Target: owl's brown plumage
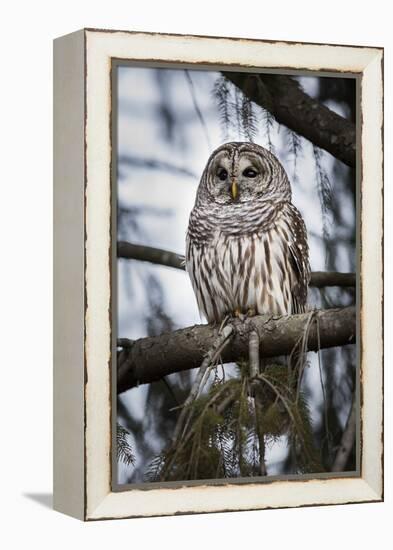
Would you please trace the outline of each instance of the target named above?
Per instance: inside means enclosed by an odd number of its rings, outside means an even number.
[[[189,273],[200,311],[210,321],[220,322],[227,314],[254,312],[260,314],[286,315],[305,311],[310,273],[306,227],[301,215],[291,201],[291,188],[286,172],[276,157],[264,148],[252,143],[232,142],[223,145],[214,151],[208,161],[199,185],[195,205],[190,216],[186,246],[186,268]]]

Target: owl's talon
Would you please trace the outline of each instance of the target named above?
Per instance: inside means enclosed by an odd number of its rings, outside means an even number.
[[[247,319],[256,315],[256,312],[254,308],[249,308],[246,313],[240,312],[242,311],[238,308],[234,311],[233,315],[234,317],[239,319],[241,322],[245,322]]]
[[[240,309],[236,309],[233,314],[234,319],[235,318],[237,318],[242,322],[244,322],[246,318],[246,314],[242,313]]]

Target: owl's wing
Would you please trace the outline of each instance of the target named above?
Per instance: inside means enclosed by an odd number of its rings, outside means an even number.
[[[292,313],[300,313],[304,312],[306,308],[308,288],[310,277],[310,268],[308,254],[307,231],[302,217],[297,209],[292,205],[290,205],[290,217],[292,238],[288,244],[289,252],[289,261],[292,268],[292,279],[291,283],[292,297]]]

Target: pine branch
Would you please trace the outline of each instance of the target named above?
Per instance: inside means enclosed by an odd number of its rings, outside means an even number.
[[[219,328],[211,325],[196,325],[175,331],[164,333],[158,336],[142,338],[133,342],[132,347],[123,347],[119,355],[123,359],[118,365],[118,394],[138,385],[156,381],[169,374],[200,367],[206,353],[211,350],[218,336]],[[260,357],[272,357],[290,354],[302,340],[310,315],[306,313],[291,316],[275,317],[264,315],[252,317],[252,328],[257,332],[260,343]],[[317,310],[314,315],[312,324],[308,328],[308,335],[306,349],[309,351],[355,343],[356,335],[356,308],[352,306],[339,309]],[[248,355],[249,337],[250,328],[247,321],[234,320],[231,324],[234,330],[231,341],[221,354],[223,362],[237,361]]]
[[[230,124],[230,107],[229,103],[230,91],[230,85],[228,81],[224,76],[221,76],[216,80],[213,91],[213,95],[217,103],[218,109],[220,116],[223,133],[224,141],[228,141],[228,137]]]
[[[131,446],[128,440],[129,434],[128,430],[124,428],[121,424],[117,423],[117,460],[120,461],[129,466],[134,465],[135,461],[135,457]]]
[[[185,261],[184,256],[177,254],[173,252],[152,247],[130,243],[125,241],[119,241],[117,244],[117,255],[119,258],[139,260],[183,270],[185,270]],[[356,286],[356,278],[354,273],[326,272],[322,272],[318,271],[311,274],[310,286],[318,288],[329,286],[352,287]]]
[[[307,95],[301,88],[298,82],[289,76],[266,74],[253,74],[233,72],[224,72],[224,76],[235,85],[248,97],[254,102],[271,113],[279,123],[308,139],[313,144],[324,149],[347,165],[354,168],[356,161],[356,133],[354,124],[332,111],[323,104]]]

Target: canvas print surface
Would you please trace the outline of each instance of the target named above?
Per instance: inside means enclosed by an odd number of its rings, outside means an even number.
[[[112,120],[116,242],[117,258],[113,267],[115,295],[116,398],[113,404],[114,483],[123,488],[130,484],[220,480],[224,482],[292,476],[335,475],[339,472],[358,472],[358,436],[359,360],[356,341],[357,269],[356,79],[348,77],[274,74],[136,66],[124,63],[113,68]]]

